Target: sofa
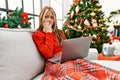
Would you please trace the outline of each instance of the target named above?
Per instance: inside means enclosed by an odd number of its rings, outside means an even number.
[[[31,36],[32,34],[35,30],[33,29],[16,29],[0,28],[0,80],[41,80],[41,76],[43,75],[45,62],[43,57],[40,54],[37,49]],[[93,48],[90,48],[87,56],[86,59],[91,60],[93,62],[99,63],[99,64],[107,66],[117,70],[120,70],[120,65],[117,64],[120,63],[119,61],[103,61],[97,60],[98,54],[97,50]],[[115,65],[117,65],[117,69],[116,67]],[[108,64],[110,65],[107,65]],[[114,67],[111,67],[112,66]]]

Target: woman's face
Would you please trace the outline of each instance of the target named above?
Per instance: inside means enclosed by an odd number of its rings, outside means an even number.
[[[52,27],[54,22],[54,17],[52,12],[50,11],[49,11],[45,14],[44,19],[44,23],[47,23],[50,24]]]

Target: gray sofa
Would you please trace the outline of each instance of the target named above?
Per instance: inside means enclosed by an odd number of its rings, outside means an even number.
[[[35,45],[31,36],[34,31],[34,29],[12,29],[0,28],[0,80],[40,80],[43,73],[44,67],[45,62],[43,58],[39,53]],[[88,57],[85,58],[88,59],[94,62],[98,62],[99,63],[100,61],[97,60],[98,53],[96,49],[92,48],[90,48]],[[105,63],[101,62],[102,63],[103,63],[102,65],[106,64]]]

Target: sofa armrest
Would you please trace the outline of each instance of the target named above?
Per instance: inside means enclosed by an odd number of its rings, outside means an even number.
[[[88,54],[89,55],[85,58],[88,60],[98,60],[98,52],[96,48],[90,48]]]

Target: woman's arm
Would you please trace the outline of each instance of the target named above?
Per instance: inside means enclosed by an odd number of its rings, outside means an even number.
[[[39,51],[45,58],[46,59],[53,57],[53,40],[52,33],[49,32],[45,33],[37,31],[38,32],[34,32],[32,36],[35,43]]]

